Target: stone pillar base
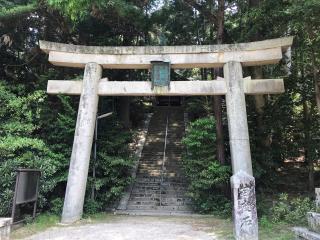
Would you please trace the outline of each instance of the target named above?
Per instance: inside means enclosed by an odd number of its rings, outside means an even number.
[[[234,235],[236,240],[258,240],[258,223],[256,206],[255,185],[255,178],[246,173],[241,171],[231,177],[231,183],[233,202],[233,211],[234,231]]]
[[[10,235],[11,229],[12,219],[10,218],[0,218],[0,240],[8,240],[10,239]]]
[[[315,201],[317,210],[320,210],[320,188],[315,188],[315,195],[316,197]]]

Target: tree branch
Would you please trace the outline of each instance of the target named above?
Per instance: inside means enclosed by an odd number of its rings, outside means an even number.
[[[191,7],[195,8],[195,9],[203,14],[207,20],[215,26],[217,26],[217,18],[216,14],[212,13],[209,9],[206,8],[202,5],[196,2],[198,1],[194,0],[185,0],[186,3]]]

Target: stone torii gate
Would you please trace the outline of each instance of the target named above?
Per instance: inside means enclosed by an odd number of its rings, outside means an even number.
[[[215,45],[179,46],[114,47],[81,46],[40,41],[40,48],[49,55],[49,61],[57,66],[85,68],[83,81],[48,80],[47,94],[57,94],[80,95],[80,100],[71,158],[66,192],[62,216],[62,223],[71,223],[80,219],[82,215],[85,192],[99,96],[169,96],[226,95],[228,121],[233,175],[230,179],[233,193],[233,203],[234,233],[237,239],[258,239],[258,229],[255,194],[255,182],[253,178],[246,109],[245,95],[277,94],[284,92],[284,84],[282,79],[260,79],[254,80],[249,77],[243,78],[242,67],[275,64],[282,60],[283,54],[292,46],[292,37],[281,38],[250,43]],[[102,77],[102,69],[150,69],[152,61],[169,61],[172,68],[211,68],[224,67],[224,77],[213,81],[170,81],[170,87],[153,88],[151,82],[131,81],[109,81]]]

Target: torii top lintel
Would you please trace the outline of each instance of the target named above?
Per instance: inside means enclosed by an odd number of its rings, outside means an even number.
[[[241,62],[243,66],[254,66],[278,63],[282,57],[282,53],[287,51],[292,44],[293,38],[291,37],[280,38],[254,42],[234,44],[212,45],[165,46],[137,46],[115,47],[85,46],[59,43],[44,41],[40,41],[40,48],[45,52],[49,54],[49,61],[53,64],[58,66],[73,67],[78,67],[83,68],[87,62],[95,62],[103,66],[103,68],[126,69],[147,69],[151,68],[150,61],[171,61],[171,68],[221,67],[226,63],[232,61]]]

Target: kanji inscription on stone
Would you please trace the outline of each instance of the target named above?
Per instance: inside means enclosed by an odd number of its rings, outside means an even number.
[[[233,207],[234,229],[234,234],[237,240],[258,240],[258,224],[256,208],[255,187],[255,178],[246,173],[241,171],[231,177],[231,183],[234,206]]]

